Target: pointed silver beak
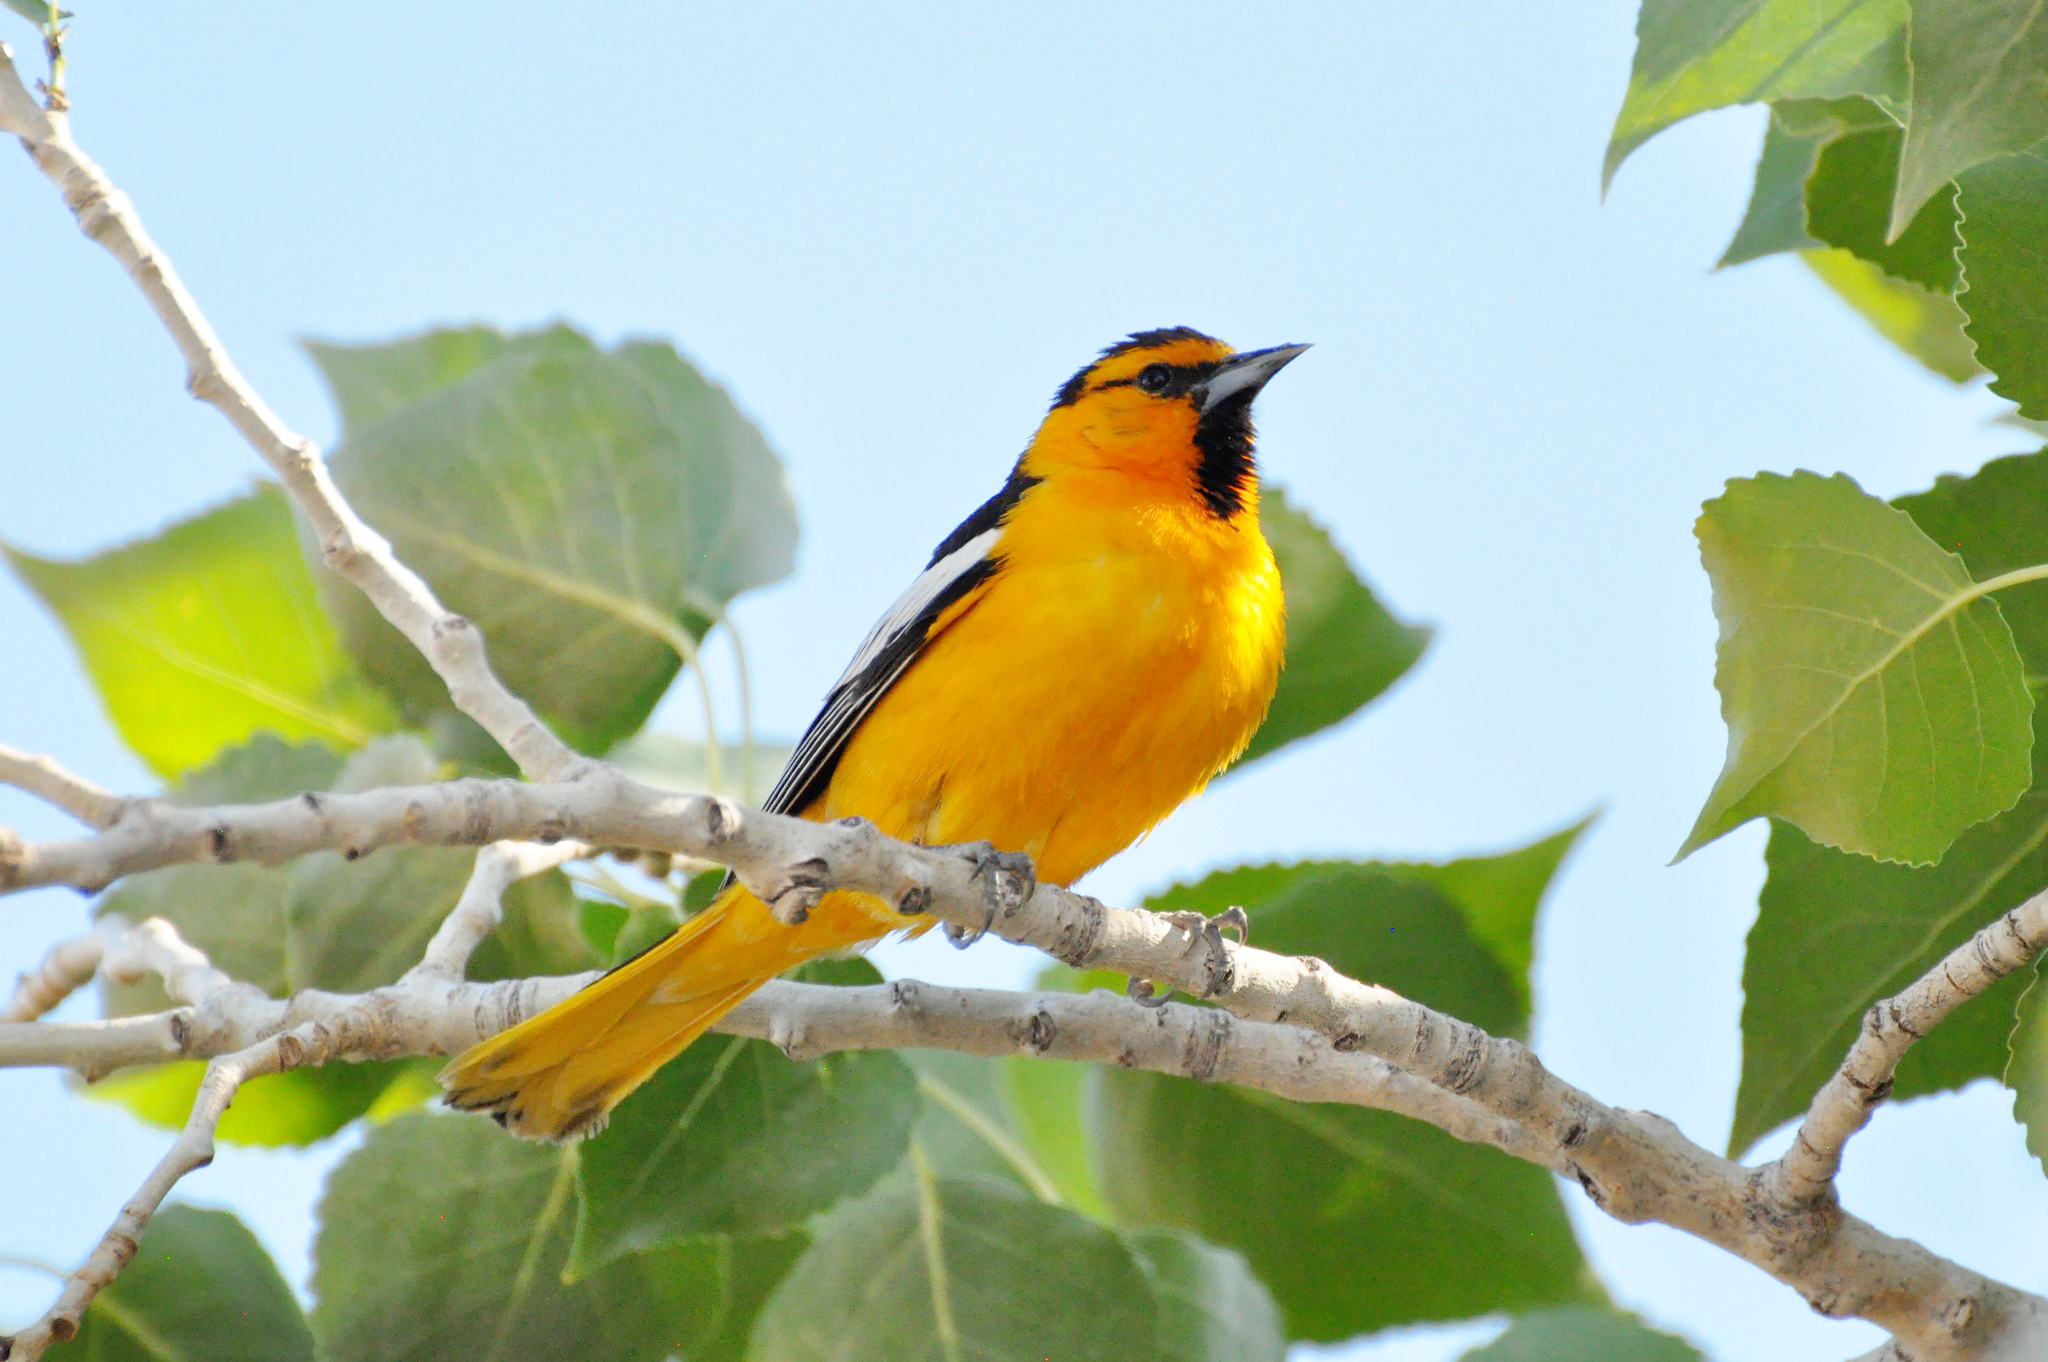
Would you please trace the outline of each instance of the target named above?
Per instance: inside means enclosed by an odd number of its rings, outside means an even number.
[[[1207,413],[1233,397],[1248,401],[1285,365],[1311,347],[1306,343],[1280,346],[1239,354],[1224,362],[1207,381],[1200,399],[1200,411]]]

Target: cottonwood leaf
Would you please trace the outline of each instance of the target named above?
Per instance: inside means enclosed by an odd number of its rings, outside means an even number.
[[[1119,1170],[1104,1189],[1123,1222],[1182,1228],[1241,1252],[1281,1306],[1290,1338],[1332,1342],[1390,1326],[1591,1299],[1595,1294],[1554,1183],[1547,1172],[1393,1114],[1344,1105],[1295,1103],[1251,1089],[1202,1085],[1160,1074],[1098,1069],[1090,1125],[1099,1166]],[[1303,1251],[1303,1227],[1313,1227],[1314,1252]]]
[[[306,1319],[270,1257],[247,1228],[231,1213],[171,1204],[152,1217],[133,1261],[93,1299],[74,1340],[51,1353],[61,1362],[89,1358],[97,1362],[164,1362],[168,1359],[204,1359],[208,1362],[311,1362],[315,1350]]]
[[[1670,1334],[1650,1328],[1634,1317],[1604,1305],[1581,1305],[1529,1312],[1514,1319],[1505,1333],[1491,1343],[1464,1353],[1459,1362],[1600,1362],[1703,1362],[1702,1354],[1686,1342]]]
[[[1094,1067],[1084,1062],[1011,1057],[1000,1061],[999,1082],[1010,1127],[1036,1164],[1058,1189],[1065,1204],[1096,1219],[1109,1221],[1111,1213],[1092,1162],[1085,1122],[1089,1074]]]
[[[726,1239],[727,1294],[717,1333],[692,1352],[684,1362],[744,1362],[748,1340],[768,1299],[811,1245],[810,1236],[802,1230],[779,1236]]]
[[[1977,347],[1977,359],[1994,373],[1991,390],[2017,403],[2022,417],[2048,420],[2048,312],[2039,302],[2048,292],[2048,256],[2040,248],[2048,236],[2048,154],[2038,149],[2001,158],[1965,172],[1961,182],[1964,291],[1959,300],[1969,318],[1967,333]]]
[[[1935,373],[1960,384],[1984,372],[1976,357],[1976,348],[1963,331],[1967,318],[1955,298],[1888,275],[1880,268],[1844,250],[1803,251],[1801,258],[1812,271],[1882,335]]]
[[[1798,133],[1789,131],[1774,114],[1768,123],[1755,174],[1751,199],[1734,235],[1716,266],[1721,269],[1779,252],[1808,249],[1821,244],[1806,231],[1806,183],[1815,166],[1821,148],[1835,133]]]
[[[1243,1253],[1279,1303],[1291,1338],[1330,1341],[1393,1325],[1587,1298],[1583,1262],[1552,1180],[1542,1171],[1452,1139],[1419,1122],[1348,1106],[1292,1103],[1261,1092],[1104,1068],[1094,1072],[1088,1122],[1095,1168],[1118,1170],[1101,1188],[1122,1222],[1176,1226]],[[1501,1035],[1522,1034],[1529,1018],[1525,974],[1537,902],[1577,828],[1518,852],[1435,867],[1326,862],[1224,871],[1151,900],[1148,909],[1213,913],[1234,904],[1248,908],[1255,938],[1268,950],[1320,956],[1342,973],[1373,980]],[[1316,1226],[1317,1253],[1300,1252],[1302,1225]]]
[[[2041,964],[2037,961],[2032,971],[2022,970],[2023,992],[2009,1040],[2009,1057],[2003,1080],[2014,1090],[2014,1115],[2026,1128],[2026,1146],[2048,1173],[2048,989],[2042,986]]]
[[[205,763],[225,748],[264,733],[351,749],[398,725],[394,709],[359,674],[320,607],[311,577],[300,559],[282,491],[269,484],[147,538],[72,563],[0,546],[12,568],[65,627],[116,729],[129,747],[159,775],[173,779]]]
[[[1282,1362],[1288,1347],[1276,1304],[1241,1255],[1180,1231],[1146,1230],[1125,1233],[1124,1238],[1145,1271],[1160,1304],[1161,1362]]]
[[[42,0],[0,0],[7,7],[36,25],[43,26],[50,22],[53,14],[53,8]]]
[[[1385,691],[1417,662],[1433,633],[1429,627],[1404,623],[1384,608],[1322,526],[1290,503],[1280,488],[1268,485],[1261,497],[1261,528],[1271,544],[1281,572],[1287,612],[1286,660],[1271,708],[1235,769],[1347,718]]]
[[[1931,864],[1967,828],[2012,806],[2029,785],[2032,702],[2006,620],[1954,557],[1927,538],[1907,515],[1862,492],[1850,479],[1803,473],[1731,480],[1725,495],[1707,503],[1696,527],[1720,625],[1716,679],[1729,732],[1727,761],[1679,857],[1756,816],[1780,816],[1828,845],[1886,860]]]
[[[1603,170],[1603,189],[1624,159],[1655,133],[1697,113],[1734,104],[1786,98],[1832,98],[1857,95],[1903,100],[1907,93],[1904,32],[1906,0],[1644,0],[1637,22],[1638,44],[1630,83],[1612,132]]]
[[[686,1356],[716,1332],[725,1308],[728,1245],[716,1238],[623,1258],[591,1276],[564,1281],[572,1233],[575,1152],[514,1140],[480,1117],[416,1113],[372,1130],[364,1145],[331,1173],[319,1210],[320,1227],[314,1247],[312,1327],[323,1357],[435,1362],[458,1358],[487,1362],[516,1357],[601,1358],[616,1362]]]
[[[1806,229],[1816,238],[1879,266],[1886,274],[1942,294],[1953,294],[1959,281],[1956,191],[1951,186],[1930,194],[1917,214],[1896,234],[1890,233],[1890,209],[1905,132],[1895,125],[1849,131],[1823,144],[1806,187]]]
[[[978,1362],[1120,1362],[1159,1355],[1159,1307],[1145,1271],[1120,1236],[1071,1211],[1036,1202],[1005,1181],[914,1176],[892,1179],[870,1196],[840,1209],[818,1226],[813,1243],[771,1298],[755,1329],[747,1356],[755,1362],[944,1362],[970,1357]]]
[[[396,1115],[398,1110],[424,1102],[436,1089],[432,1076],[442,1065],[436,1060],[403,1060],[386,1062],[340,1063],[282,1072],[245,1084],[220,1122],[216,1135],[223,1142],[260,1147],[299,1147],[326,1138],[358,1118],[381,1111]],[[207,1065],[197,1061],[126,1069],[83,1088],[84,1094],[97,1100],[117,1102],[150,1126],[181,1131],[188,1119]]]
[[[1992,158],[2024,149],[2048,135],[2048,20],[2036,0],[1913,0],[1910,30],[1911,109],[1889,222],[1891,234],[1898,237],[1926,201],[1962,172]]]
[[[497,673],[579,747],[601,751],[638,728],[712,621],[736,593],[787,575],[796,537],[794,513],[779,464],[758,431],[724,394],[665,345],[631,341],[607,353],[566,327],[535,335],[444,334],[351,351],[329,345],[314,350],[350,423],[331,463],[342,491],[449,606],[481,626]],[[447,709],[445,690],[413,649],[352,591],[323,573],[327,601],[364,669],[417,718]]]
[[[1893,505],[1910,515],[1931,540],[1958,555],[1974,580],[1986,581],[2048,561],[2048,449],[1992,460],[1970,476],[1943,475],[1930,490],[1897,498]],[[2048,675],[2048,582],[2022,582],[2002,588],[1997,597],[2028,674],[2037,684]]]
[[[1832,1075],[1858,1034],[1869,1006],[1909,986],[1950,951],[2048,883],[2048,792],[2031,791],[2014,810],[1964,834],[1938,866],[1925,868],[1886,864],[1819,846],[1790,826],[1774,822],[1766,853],[1767,878],[1744,956],[1743,1059],[1730,1149],[1743,1152],[1775,1127],[1805,1111],[1813,1093]],[[2020,980],[2003,979],[1909,1050],[1899,1065],[1893,1094],[1900,1099],[1947,1090],[2002,1072]]]
[[[582,1147],[577,1180],[580,1198],[571,1271],[585,1275],[630,1252],[696,1235],[715,1233],[758,1235],[784,1232],[867,1188],[900,1163],[922,1106],[915,1075],[891,1052],[846,1052],[799,1064],[766,1043],[711,1033],[696,1042],[617,1108],[604,1134]],[[869,982],[880,979],[864,961],[854,964]]]

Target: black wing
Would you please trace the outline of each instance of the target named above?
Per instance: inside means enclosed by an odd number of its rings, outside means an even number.
[[[869,633],[801,739],[762,807],[771,813],[796,814],[821,796],[857,727],[924,648],[937,616],[993,576],[999,563],[994,553],[1006,517],[1037,479],[1022,474],[1021,467],[1012,472],[1004,487],[974,512],[936,548],[927,567]]]

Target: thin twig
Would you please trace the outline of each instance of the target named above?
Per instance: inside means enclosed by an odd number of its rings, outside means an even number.
[[[567,780],[583,769],[585,760],[554,735],[522,700],[505,688],[488,666],[483,641],[470,621],[447,610],[418,575],[398,561],[386,540],[363,521],[342,497],[316,444],[286,427],[242,377],[168,259],[147,235],[132,204],[73,142],[64,112],[40,108],[22,84],[8,49],[0,43],[0,130],[22,139],[37,167],[56,184],[84,233],[109,251],[130,274],[184,357],[191,394],[217,408],[279,477],[312,526],[326,564],[361,589],[383,616],[407,637],[446,684],[455,707],[479,723],[529,776]]]
[[[0,783],[18,788],[62,810],[95,829],[105,829],[118,819],[128,801],[68,771],[48,756],[31,754],[0,744]]]
[[[1765,1170],[1764,1191],[1775,1201],[1792,1206],[1808,1206],[1830,1197],[1845,1147],[1891,1093],[1897,1066],[1911,1047],[1963,1003],[1981,994],[1998,980],[2032,963],[2048,944],[2048,891],[2036,894],[1957,947],[1902,992],[1869,1008],[1862,1029],[1836,1072],[1815,1095],[1788,1152]]]

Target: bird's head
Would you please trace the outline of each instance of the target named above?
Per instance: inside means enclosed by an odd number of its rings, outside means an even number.
[[[1267,380],[1308,346],[1286,345],[1241,354],[1219,341],[1188,327],[1139,332],[1107,349],[1062,386],[1025,460],[1025,471],[1042,477],[1083,469],[1109,471],[1161,485],[1196,499],[1219,517],[1231,518],[1254,502],[1256,478],[1250,405]]]

